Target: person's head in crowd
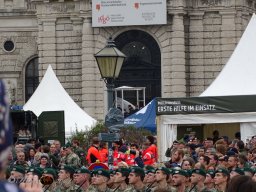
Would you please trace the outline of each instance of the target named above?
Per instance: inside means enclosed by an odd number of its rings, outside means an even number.
[[[175,150],[173,150],[171,158],[172,162],[179,163],[181,163],[183,159],[184,155],[184,151],[179,149]]]
[[[249,167],[246,167],[242,170],[244,171],[244,175],[248,176],[252,178],[255,172],[255,170]]]
[[[203,147],[199,147],[201,148],[197,148],[196,151],[198,155],[198,157],[203,156],[205,153],[206,149]]]
[[[195,162],[191,157],[186,157],[188,158],[184,159],[181,165],[181,168],[185,170],[190,170],[194,168]]]
[[[228,165],[227,165],[230,170],[237,167],[238,163],[238,157],[236,155],[232,155],[228,157]]]
[[[73,152],[72,148],[70,143],[67,143],[64,147],[64,149],[66,153],[66,155],[72,154]]]
[[[218,156],[222,156],[226,154],[226,150],[227,150],[225,145],[224,144],[220,144],[216,143],[215,145],[216,153]]]
[[[93,145],[97,147],[99,147],[100,143],[100,141],[98,137],[93,137],[91,142],[92,144]]]
[[[212,134],[213,136],[213,140],[217,141],[219,138],[219,131],[218,130],[214,130]]]
[[[15,166],[11,169],[11,174],[9,178],[9,182],[15,183],[19,184],[19,181],[23,179],[24,179],[25,173],[25,168],[23,166],[19,165]]]
[[[241,140],[239,140],[235,145],[234,147],[239,151],[244,150],[245,146],[243,141]]]
[[[24,145],[22,144],[17,143],[15,146],[15,150],[16,154],[21,151],[22,152],[24,152]]]
[[[205,156],[209,156],[215,154],[216,154],[216,149],[212,147],[210,147],[206,149]]]
[[[215,171],[213,170],[208,170],[206,173],[206,177],[204,181],[204,185],[205,185],[207,189],[213,189],[214,187],[214,181]]]
[[[220,168],[215,171],[214,182],[217,190],[222,191],[226,191],[228,182],[229,182],[229,178],[230,178],[229,172],[228,170],[223,168]]]
[[[73,139],[72,142],[72,147],[76,148],[80,146],[80,142],[76,139]]]
[[[199,162],[197,162],[194,167],[194,169],[201,169],[205,170],[206,168],[204,164]]]
[[[31,144],[34,148],[36,141],[36,139],[32,138],[30,138],[27,143]]]
[[[221,139],[223,139],[225,145],[228,146],[229,146],[229,140],[228,136],[222,136]]]
[[[41,148],[41,152],[44,153],[49,153],[50,151],[50,147],[47,145],[42,145]]]
[[[204,183],[204,181],[206,177],[206,172],[202,169],[194,169],[192,172],[192,174],[190,178],[191,180],[191,184],[194,185],[201,185],[201,187]]]
[[[38,152],[42,151],[41,150],[41,148],[42,144],[38,142],[38,143],[35,144],[35,150]]]
[[[81,186],[79,185],[83,185],[86,181],[88,186],[91,179],[91,172],[87,169],[82,167],[82,168],[76,170],[74,174],[74,182],[75,184]]]
[[[180,141],[182,142],[179,142],[178,146],[178,150],[184,150],[186,147],[186,145],[184,141]]]
[[[17,161],[25,161],[26,160],[26,156],[24,152],[20,151],[17,153]]]
[[[53,143],[55,146],[57,151],[60,151],[61,145],[60,141],[58,140],[54,140]]]
[[[178,147],[179,142],[176,140],[174,142],[173,140],[172,147],[173,149],[177,149]]]
[[[168,168],[164,167],[159,167],[161,168],[157,168],[155,174],[156,182],[159,183],[167,183],[167,182],[169,178],[169,176],[171,173]]]
[[[174,170],[172,174],[172,180],[173,186],[177,188],[180,191],[185,191],[185,183],[187,175],[187,172],[181,169],[179,170]]]
[[[213,139],[209,137],[208,137],[204,140],[203,144],[206,149],[214,147],[213,146]]]
[[[208,156],[202,156],[200,157],[198,162],[202,164],[206,167],[209,165],[210,159]]]
[[[51,154],[55,154],[57,151],[57,149],[55,145],[53,144],[51,144],[50,147],[50,152]]]
[[[209,155],[209,166],[214,166],[215,167],[218,163],[218,157],[215,153],[214,155]]]
[[[8,152],[8,156],[7,158],[9,165],[14,159],[14,155],[12,151],[11,150]]]
[[[95,187],[96,185],[96,188],[101,188],[102,186],[105,190],[107,188],[107,184],[110,178],[110,174],[109,171],[101,168],[99,169],[97,169],[93,171],[92,176],[92,183]]]
[[[132,143],[130,146],[130,150],[139,150],[139,146],[135,143]]]
[[[127,187],[128,182],[129,184],[129,178],[128,180],[129,174],[129,169],[127,168],[118,168],[115,172],[114,179],[114,183],[121,185],[121,184],[125,184]]]
[[[143,181],[145,176],[145,173],[143,169],[139,167],[132,167],[130,170],[129,177],[128,175],[129,180],[129,184],[135,187],[136,188],[137,186],[144,187]]]
[[[227,190],[227,192],[255,192],[256,190],[256,182],[251,179],[251,178],[247,176],[243,176],[239,175],[241,176],[237,176],[232,179],[229,184]]]
[[[63,166],[62,165],[58,174],[58,179],[61,181],[68,179],[71,180],[69,179],[73,179],[73,175],[75,172],[74,168],[70,166],[66,165]]]
[[[38,138],[38,142],[42,144],[43,146],[45,143],[45,139],[41,136]]]
[[[155,170],[153,167],[145,171],[145,177],[143,182],[146,184],[152,184],[156,182],[155,171]]]
[[[239,154],[238,157],[238,161],[237,166],[240,168],[244,168],[247,164],[248,159],[247,158],[245,155],[241,154]]]
[[[146,143],[150,145],[154,144],[155,142],[155,138],[151,135],[150,135],[146,137]]]
[[[225,167],[227,167],[228,163],[228,159],[229,157],[225,155],[226,156],[223,156],[219,157],[218,162],[218,166]]]
[[[66,151],[64,147],[61,147],[60,151],[60,155],[61,157],[65,157],[67,155]]]
[[[244,171],[242,169],[238,168],[235,168],[231,170],[230,175],[230,179],[234,178],[236,176],[240,175],[244,175]]]
[[[119,150],[117,149],[123,145],[123,142],[121,138],[119,141],[114,141],[113,144],[114,149]]]
[[[49,166],[49,155],[46,153],[42,153],[40,156],[40,162],[39,160],[40,167],[45,168]]]
[[[241,133],[240,132],[236,132],[235,134],[235,138],[239,140],[241,140]]]

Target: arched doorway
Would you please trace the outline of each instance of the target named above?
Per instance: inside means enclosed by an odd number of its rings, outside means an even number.
[[[25,102],[29,100],[29,99],[32,95],[36,89],[39,84],[39,79],[38,62],[38,57],[31,59],[28,63],[25,70]]]
[[[150,101],[155,97],[161,97],[161,54],[160,49],[157,43],[154,38],[147,33],[143,31],[137,30],[131,30],[121,34],[115,38],[115,42],[118,49],[125,53],[127,57],[123,65],[118,79],[116,80],[115,85],[117,87],[123,86],[142,87],[146,87],[146,104]],[[136,94],[132,92],[127,92],[124,98],[133,103],[136,103]]]

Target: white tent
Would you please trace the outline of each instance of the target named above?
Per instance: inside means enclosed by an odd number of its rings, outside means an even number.
[[[91,117],[75,103],[62,86],[55,74],[51,66],[49,65],[47,70],[44,76],[39,85],[34,93],[24,106],[23,109],[26,111],[32,111],[38,118],[42,112],[47,111],[64,111],[65,125],[65,133],[66,137],[72,135],[70,134],[76,130],[86,130],[90,129],[97,121]]]
[[[256,16],[254,13],[245,31],[232,55],[218,76],[213,82],[200,96],[203,100],[204,97],[227,96],[241,96],[241,100],[245,101],[248,96],[256,95],[256,86],[254,86],[256,82],[256,77],[255,73],[256,69],[256,56],[255,52],[256,48]],[[195,114],[183,113],[171,115],[162,115],[158,117],[158,131],[160,147],[159,148],[160,160],[166,160],[164,152],[175,139],[177,139],[177,124],[198,124],[221,123],[231,123],[233,122],[240,123],[241,138],[244,140],[249,137],[256,134],[256,108],[254,111],[250,111],[235,113],[205,113]]]

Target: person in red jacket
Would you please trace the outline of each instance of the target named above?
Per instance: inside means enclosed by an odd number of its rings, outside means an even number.
[[[96,161],[98,162],[102,162],[102,160],[99,150],[99,146],[100,142],[98,138],[99,137],[94,137],[92,140],[92,144],[90,148],[89,147],[86,159],[88,163],[88,165],[89,165],[96,162]]]
[[[100,152],[102,163],[107,163],[108,161],[108,152],[107,143],[105,142],[101,142],[100,145],[99,154]]]
[[[151,151],[154,157],[156,163],[158,159],[157,145],[156,147],[155,143],[155,139],[154,136],[150,135],[146,137],[146,144],[147,144],[150,146],[145,150],[150,151]]]

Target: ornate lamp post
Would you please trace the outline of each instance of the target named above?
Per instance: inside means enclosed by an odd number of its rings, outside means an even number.
[[[104,81],[105,81],[107,89],[108,105],[108,110],[112,109],[113,103],[114,81],[119,75],[123,62],[126,57],[124,53],[117,49],[112,38],[109,38],[108,42],[107,40],[107,45],[97,53],[94,56],[96,59],[101,76]],[[108,126],[109,133],[105,134],[100,132],[99,137],[100,139],[108,142],[108,163],[110,168],[110,170],[113,163],[113,157],[112,142],[118,140],[119,140],[118,134],[112,133],[109,132],[111,132],[110,127],[112,126]],[[106,121],[105,124],[107,124]]]

